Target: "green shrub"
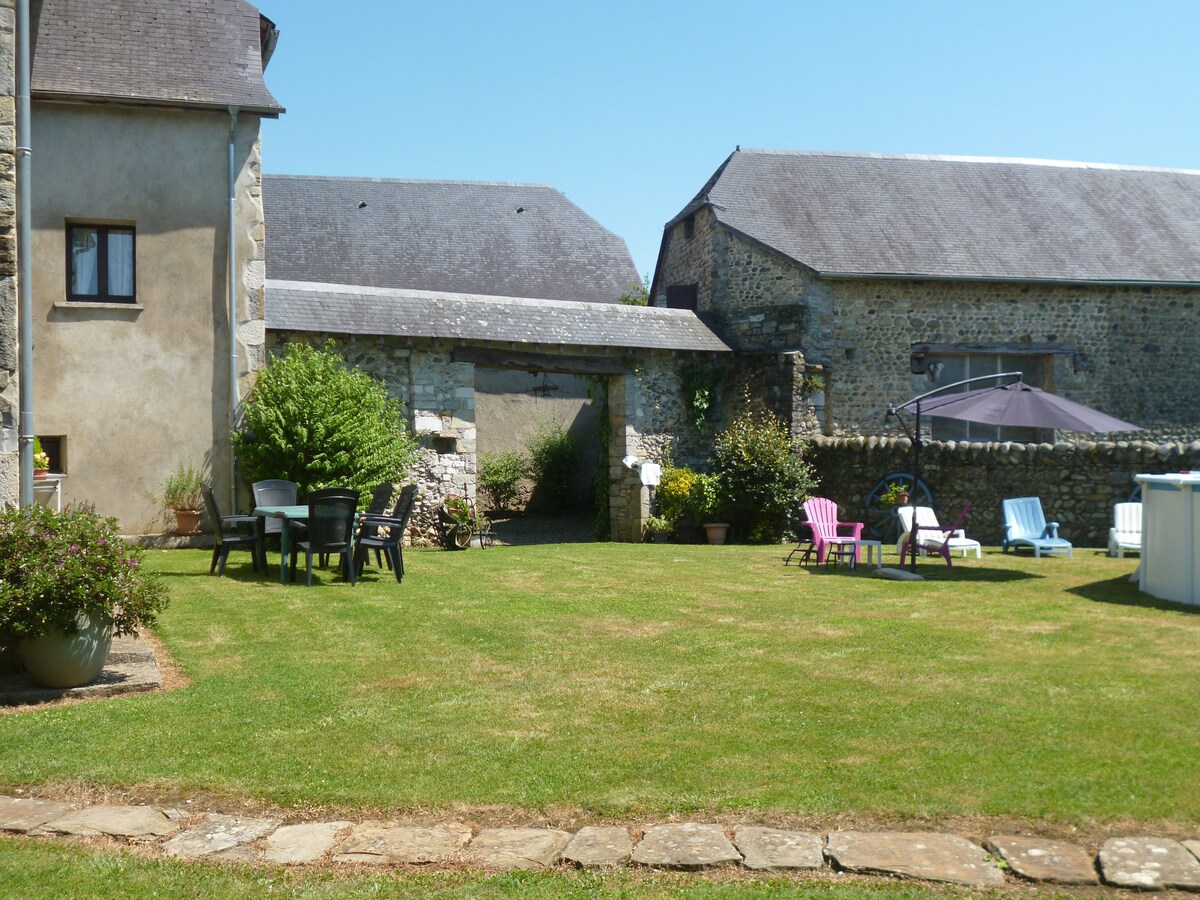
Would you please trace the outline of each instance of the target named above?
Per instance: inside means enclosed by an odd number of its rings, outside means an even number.
[[[553,513],[562,512],[569,507],[573,498],[575,477],[580,463],[580,452],[576,441],[559,422],[547,421],[540,424],[527,443],[530,463],[529,470],[544,498],[547,510]]]
[[[773,414],[745,412],[737,417],[715,440],[715,472],[720,478],[727,500],[728,519],[736,539],[757,543],[779,542],[800,513],[802,504],[811,494],[816,484],[812,468],[803,458],[803,447],[793,443],[785,426]]]
[[[110,619],[118,636],[152,625],[168,601],[158,578],[142,567],[142,549],[127,545],[120,537],[118,520],[99,516],[90,506],[72,506],[60,513],[38,505],[0,511],[0,633],[16,639],[39,637],[56,628],[68,634],[77,632],[76,618],[81,612]]]
[[[688,507],[693,520],[697,524],[714,523],[721,520],[727,503],[727,499],[720,476],[709,474],[697,474],[693,482],[688,500]]]
[[[232,436],[242,474],[251,482],[271,478],[295,480],[302,496],[316,489],[335,486],[356,489],[366,503],[375,485],[402,480],[417,456],[417,443],[404,424],[401,403],[388,395],[384,385],[361,370],[347,368],[330,341],[320,350],[301,344],[288,344],[282,356],[270,359],[245,403],[243,427]]]
[[[514,508],[519,497],[521,482],[526,476],[528,469],[528,464],[522,454],[516,450],[498,453],[485,453],[481,454],[477,480],[478,487],[487,495],[490,504],[489,508],[495,510],[504,510]]]

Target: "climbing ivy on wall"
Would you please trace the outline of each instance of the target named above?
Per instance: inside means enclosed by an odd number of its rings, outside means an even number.
[[[682,394],[685,406],[692,423],[698,430],[702,430],[711,423],[715,416],[717,395],[723,378],[723,371],[710,364],[695,362],[687,362],[680,366],[679,373]]]

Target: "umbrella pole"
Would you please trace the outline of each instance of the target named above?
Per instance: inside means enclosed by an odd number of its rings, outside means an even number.
[[[913,512],[912,519],[912,529],[909,536],[910,571],[915,574],[917,565],[917,550],[916,545],[917,531],[915,511],[915,499],[918,488],[921,482],[921,399],[917,398],[915,410],[913,476],[914,480],[910,494],[910,508]]]

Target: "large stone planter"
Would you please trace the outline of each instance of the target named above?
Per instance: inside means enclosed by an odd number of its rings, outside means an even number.
[[[95,680],[103,669],[110,650],[112,638],[112,623],[108,618],[81,614],[77,620],[80,626],[78,633],[68,635],[56,629],[43,636],[20,641],[17,648],[22,664],[40,686],[53,688],[69,688],[87,684]]]
[[[707,537],[708,543],[712,545],[721,545],[726,543],[729,527],[729,523],[704,523],[704,527]]]

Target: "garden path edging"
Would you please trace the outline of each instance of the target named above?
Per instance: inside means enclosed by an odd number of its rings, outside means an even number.
[[[864,873],[976,887],[998,887],[1007,884],[1095,885],[1142,890],[1200,890],[1200,840],[1135,837],[1109,839],[1097,855],[1073,844],[1024,836],[994,836],[983,847],[957,835],[927,832],[833,832],[822,834],[747,826],[727,829],[720,825],[690,822],[636,826],[586,826],[573,833],[557,829],[515,827],[474,829],[461,822],[408,826],[379,821],[338,821],[285,824],[279,819],[190,812],[148,805],[76,805],[32,798],[0,796],[0,831],[33,837],[104,836],[181,859],[293,865],[336,863],[383,866],[449,864],[486,870],[539,869],[561,864],[593,869],[635,865],[652,869],[696,870],[741,867],[748,872]]]

